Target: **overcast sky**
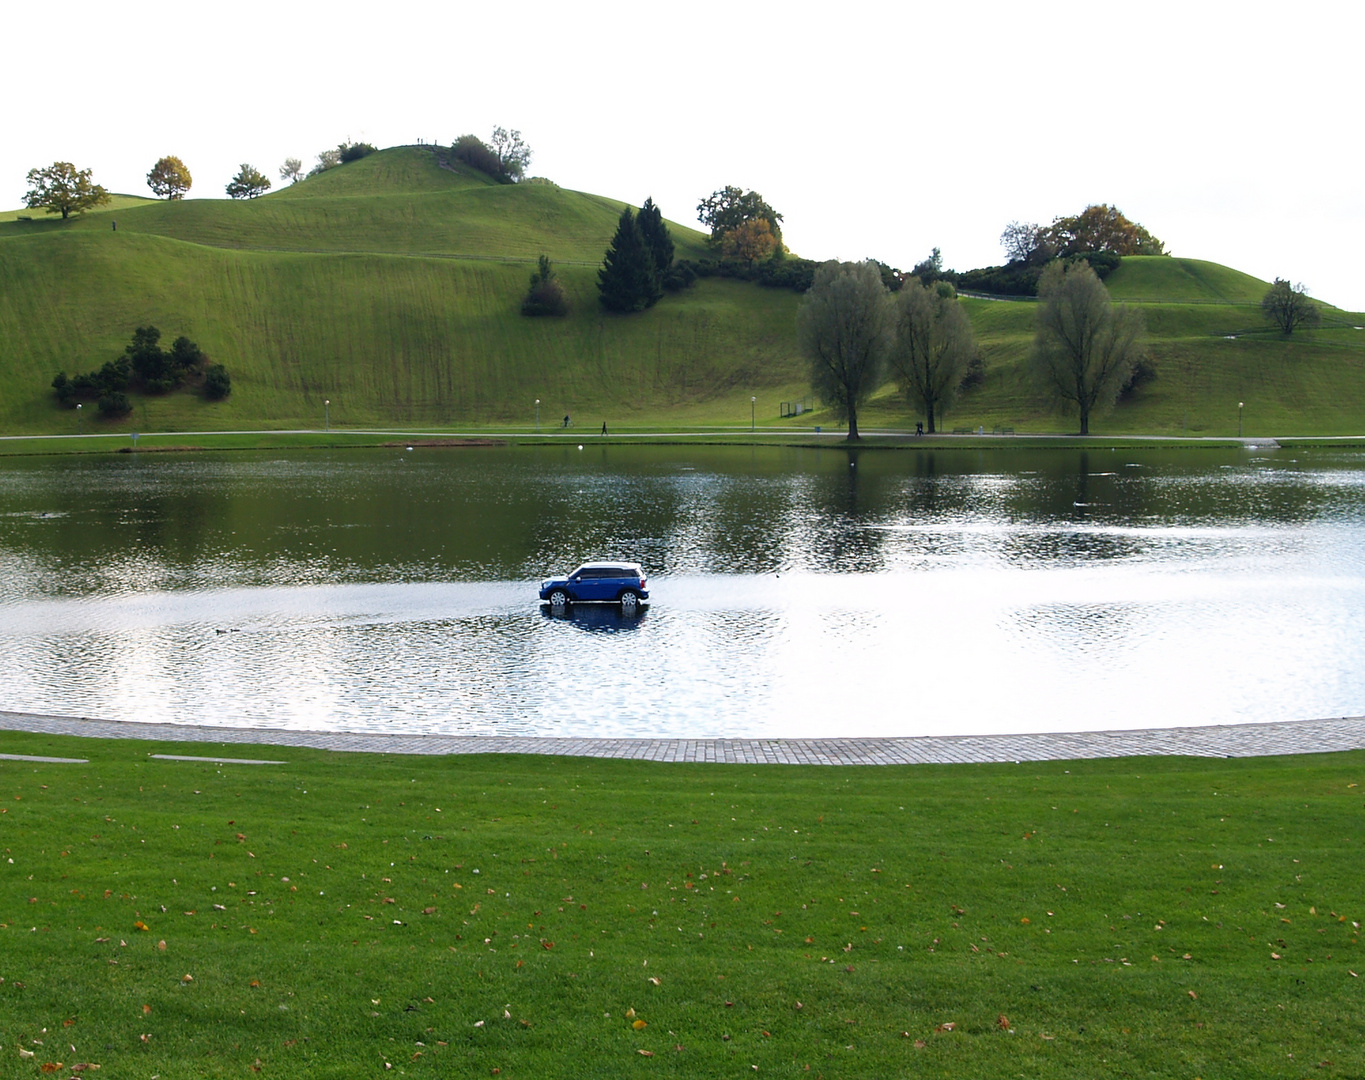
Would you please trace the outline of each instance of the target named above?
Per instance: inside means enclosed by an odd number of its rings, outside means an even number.
[[[193,171],[192,197],[217,197],[240,162],[251,162],[273,178],[287,155],[312,163],[317,152],[350,137],[385,146],[517,127],[535,152],[530,171],[567,186],[638,203],[650,195],[673,220],[694,224],[697,200],[725,183],[755,189],[784,216],[784,239],[800,255],[819,259],[876,257],[906,269],[938,245],[948,266],[963,269],[1002,262],[998,234],[1011,219],[1046,221],[1107,201],[1163,239],[1171,253],[1226,263],[1264,278],[1287,276],[1330,304],[1365,310],[1365,183],[1362,179],[1362,5],[1343,3],[905,3],[615,3],[278,2],[246,7],[199,3],[131,8],[76,1],[54,12],[29,4],[6,17],[0,205],[21,205],[27,169],[65,159],[87,168],[110,190],[148,195],[144,176],[159,155],[176,153]]]

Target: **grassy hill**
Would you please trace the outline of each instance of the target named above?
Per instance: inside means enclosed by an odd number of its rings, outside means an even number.
[[[0,215],[0,430],[27,433],[74,430],[74,416],[55,405],[48,385],[55,371],[86,371],[117,355],[136,325],[154,323],[169,337],[187,333],[233,373],[233,396],[215,405],[183,393],[138,401],[133,415],[116,423],[92,421],[113,430],[318,426],[326,398],[337,426],[530,424],[538,397],[546,423],[569,412],[585,425],[685,425],[748,422],[750,395],[759,397],[759,422],[777,422],[778,403],[807,393],[794,333],[795,294],[711,278],[635,317],[605,315],[596,303],[595,274],[623,203],[546,184],[501,185],[462,165],[444,166],[430,148],[399,146],[255,200],[156,201],[121,195],[107,210],[65,222],[25,211]],[[1322,329],[1284,341],[1266,330],[1255,306],[1267,283],[1213,263],[1173,258],[1130,258],[1108,280],[1113,295],[1135,303],[1146,315],[1158,378],[1116,409],[1095,418],[1096,431],[1235,434],[1238,401],[1244,401],[1247,433],[1334,433],[1365,430],[1365,333],[1352,328],[1363,320],[1332,310]],[[966,300],[987,365],[987,378],[948,416],[947,427],[1009,426],[1021,431],[1068,431],[1075,425],[1032,388],[1024,370],[1034,311],[1032,303]],[[556,262],[574,307],[566,319],[526,319],[517,311],[531,268],[542,252]],[[888,386],[868,410],[867,424],[913,425],[914,417]],[[680,259],[705,255],[703,234],[671,222]],[[828,414],[813,413],[797,423],[835,423]]]

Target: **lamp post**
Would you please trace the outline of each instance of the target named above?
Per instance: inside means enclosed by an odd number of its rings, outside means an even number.
[[[1238,402],[1238,437],[1241,438],[1243,433],[1243,414],[1244,402]]]
[[[77,416],[78,435],[80,435],[82,430],[81,420],[82,416],[82,404],[78,402],[76,406]]]
[[[330,432],[330,399],[324,399],[325,417],[325,431]]]
[[[751,396],[751,433],[755,432],[755,420],[756,396]]]
[[[540,406],[541,402],[539,398],[535,400],[536,416],[536,432],[540,433]]]

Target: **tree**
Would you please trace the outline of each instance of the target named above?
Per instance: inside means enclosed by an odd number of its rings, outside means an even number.
[[[243,198],[254,199],[269,190],[272,185],[269,178],[249,164],[242,163],[238,173],[226,187],[226,192],[232,199],[239,199]]]
[[[26,178],[30,187],[25,196],[25,207],[32,209],[42,208],[49,214],[60,213],[64,220],[73,212],[79,215],[109,201],[109,194],[105,188],[93,183],[91,169],[77,170],[70,162],[56,162],[47,168],[30,170]]]
[[[341,164],[339,149],[331,149],[320,152],[317,156],[317,164],[309,171],[308,176],[313,177]]]
[[[565,316],[568,311],[567,299],[562,284],[557,277],[548,256],[542,253],[539,257],[537,270],[531,276],[528,292],[522,303],[521,311],[524,316]]]
[[[651,196],[645,202],[636,218],[637,223],[645,243],[653,255],[656,270],[661,278],[669,271],[674,259],[674,244],[667,226],[658,207],[653,202]]]
[[[742,261],[751,267],[754,263],[771,257],[780,248],[780,242],[773,234],[770,222],[762,217],[743,223],[723,234],[719,243],[719,251],[723,257]]]
[[[1081,260],[1068,263],[1052,262],[1040,277],[1035,337],[1030,360],[1036,376],[1060,400],[1078,409],[1081,435],[1089,434],[1089,417],[1097,405],[1114,401],[1142,351],[1142,316],[1123,307],[1114,310],[1107,290],[1087,261]]]
[[[1036,223],[1012,221],[1001,234],[1000,243],[1005,249],[1009,262],[1030,265],[1038,265],[1051,259],[1055,254],[1046,228]]]
[[[1047,240],[1057,253],[1064,256],[1093,252],[1110,251],[1120,256],[1135,255],[1164,255],[1164,245],[1141,226],[1130,221],[1117,208],[1104,204],[1092,204],[1076,217],[1057,217],[1047,231]]]
[[[216,401],[225,399],[231,393],[231,382],[229,374],[223,364],[215,364],[208,367],[205,374],[204,389],[204,395],[208,400]]]
[[[772,209],[756,191],[743,192],[739,187],[725,186],[700,201],[697,208],[700,221],[710,229],[712,243],[719,246],[725,234],[748,222],[763,219],[767,221],[771,232],[780,245],[781,239],[780,224],[784,217]]]
[[[619,218],[617,229],[598,275],[599,300],[608,310],[626,313],[638,311],[653,305],[662,294],[653,252],[647,247],[631,207],[626,207]]]
[[[1261,308],[1266,317],[1276,325],[1287,338],[1298,327],[1312,328],[1321,324],[1321,313],[1316,303],[1309,298],[1303,284],[1293,285],[1287,280],[1277,277],[1261,301]]]
[[[356,142],[347,141],[337,145],[338,164],[345,164],[358,160],[378,151],[374,145],[365,142]]]
[[[192,177],[188,169],[178,157],[172,155],[163,157],[156,162],[147,176],[147,184],[156,196],[170,200],[182,199],[192,184]]]
[[[848,420],[848,440],[858,440],[857,409],[879,385],[893,334],[893,315],[890,297],[874,262],[842,263],[830,260],[816,270],[813,283],[798,307],[797,328],[800,349],[810,363],[812,389],[842,417]]]
[[[279,175],[282,181],[286,181],[291,184],[299,182],[303,177],[303,169],[301,159],[291,157],[286,159],[279,170]]]
[[[497,125],[493,131],[488,145],[498,161],[498,176],[508,182],[517,182],[523,178],[533,153],[523,140],[520,130],[508,130]]]
[[[929,257],[914,266],[911,271],[911,276],[918,277],[925,284],[930,284],[941,277],[944,271],[941,250],[934,246]]]
[[[976,354],[974,335],[969,318],[954,296],[950,284],[941,293],[936,286],[923,284],[912,276],[894,298],[896,334],[890,357],[890,370],[898,385],[909,401],[925,416],[928,434],[936,433],[936,424],[957,394]]]

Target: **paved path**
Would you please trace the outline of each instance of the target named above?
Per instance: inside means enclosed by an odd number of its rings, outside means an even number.
[[[154,741],[303,747],[352,752],[445,755],[450,754],[517,753],[633,759],[666,762],[714,762],[760,764],[872,765],[1056,760],[1151,755],[1184,755],[1202,757],[1246,757],[1365,749],[1365,717],[1197,727],[1136,729],[1123,731],[1010,735],[805,739],[683,739],[412,735],[303,731],[107,721],[0,711],[0,731],[6,730],[115,739],[129,738]]]

